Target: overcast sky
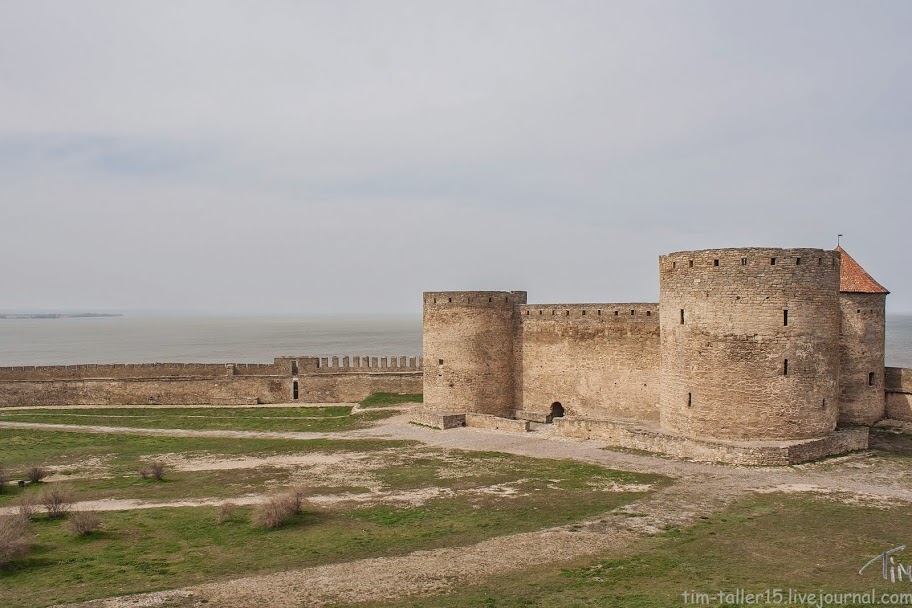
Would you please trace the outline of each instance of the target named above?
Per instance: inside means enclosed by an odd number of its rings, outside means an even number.
[[[657,256],[675,250],[743,246],[833,247],[840,232],[846,249],[889,290],[888,311],[912,312],[912,1],[877,1],[495,2],[103,1],[59,2],[0,0],[0,309],[187,309],[223,312],[408,312],[420,310],[420,291],[454,289],[526,289],[530,302],[655,301],[658,296]]]

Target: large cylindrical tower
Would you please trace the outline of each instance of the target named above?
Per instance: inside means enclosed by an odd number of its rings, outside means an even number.
[[[455,412],[474,412],[510,417],[514,408],[514,366],[513,343],[516,305],[526,303],[526,292],[520,291],[461,291],[457,292],[424,292],[423,308],[424,403],[429,410]]]
[[[754,248],[678,252],[660,257],[661,425],[665,431],[694,438],[741,440],[788,440],[820,437],[836,429],[839,403],[839,341],[840,319],[839,290],[839,253],[817,249],[780,249]]]

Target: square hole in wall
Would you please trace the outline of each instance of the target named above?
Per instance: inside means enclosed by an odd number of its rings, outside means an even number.
[[[741,265],[744,266],[748,265],[748,258],[744,257],[742,257],[741,260]]]
[[[720,266],[720,260],[718,259],[714,259],[713,264],[716,267]]]

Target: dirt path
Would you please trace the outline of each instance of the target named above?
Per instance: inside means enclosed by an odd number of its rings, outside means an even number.
[[[495,451],[540,458],[570,459],[630,471],[662,474],[674,479],[674,483],[618,510],[575,525],[495,538],[470,546],[415,552],[404,556],[369,559],[213,583],[178,590],[80,603],[82,608],[120,608],[144,606],[223,606],[227,608],[258,605],[279,607],[320,606],[369,600],[393,600],[406,595],[430,593],[503,573],[525,569],[560,560],[570,560],[591,555],[620,554],[644,534],[652,534],[668,526],[687,526],[699,517],[725,508],[731,501],[754,492],[810,492],[840,500],[877,505],[912,502],[908,470],[900,463],[873,458],[869,453],[858,453],[822,462],[790,467],[740,467],[688,462],[654,456],[612,451],[597,442],[555,437],[550,428],[523,434],[466,428],[440,431],[408,424],[407,414],[384,420],[369,428],[339,433],[285,433],[234,431],[196,431],[15,423],[0,423],[0,427],[53,429],[85,432],[146,434],[168,436],[243,437],[295,439],[328,438],[346,439],[359,438],[407,439],[442,448]]]
[[[38,429],[39,430],[112,434],[130,434],[154,436],[177,437],[239,438],[259,438],[303,440],[321,438],[351,438],[350,433],[292,432],[208,430],[170,429],[153,429],[90,425],[58,424],[23,422],[11,422],[1,421],[0,428]]]

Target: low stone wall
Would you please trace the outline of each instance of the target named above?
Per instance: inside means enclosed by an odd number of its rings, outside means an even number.
[[[547,414],[544,413],[526,410],[516,410],[513,416],[517,419],[540,423],[547,423]]]
[[[743,465],[790,465],[817,459],[827,456],[868,448],[868,428],[862,427],[841,430],[822,438],[800,441],[776,442],[719,442],[701,441],[663,433],[655,429],[622,424],[613,421],[571,418],[566,417],[553,420],[558,434],[568,437],[603,440],[613,446],[664,454],[679,458],[701,461]]]
[[[891,419],[912,422],[912,369],[904,368],[893,368],[889,367],[885,369],[886,418]]]
[[[424,426],[435,428],[443,430],[448,429],[466,426],[466,414],[462,413],[439,412],[417,407],[412,413],[410,422]]]
[[[147,378],[22,381],[0,381],[0,405],[8,406],[61,405],[134,405],[157,404],[173,405],[182,404],[248,404],[285,402],[290,400],[289,380],[278,377],[248,376],[227,376],[223,377],[179,378]]]
[[[465,418],[465,426],[519,432],[528,432],[530,429],[530,421],[505,418],[491,415],[472,413],[466,413]]]
[[[278,376],[222,376],[189,378],[145,378],[15,381],[0,381],[0,406],[13,407],[39,405],[221,404],[269,404],[294,402],[292,378]],[[328,403],[359,402],[375,392],[407,393],[422,393],[422,376],[420,372],[357,374],[326,374],[298,377],[298,403]]]
[[[324,373],[299,376],[299,402],[321,403],[360,402],[371,394],[380,392],[410,394],[420,394],[423,390],[423,373],[415,371],[405,372],[357,373],[356,372]],[[291,401],[291,388],[284,401]]]

